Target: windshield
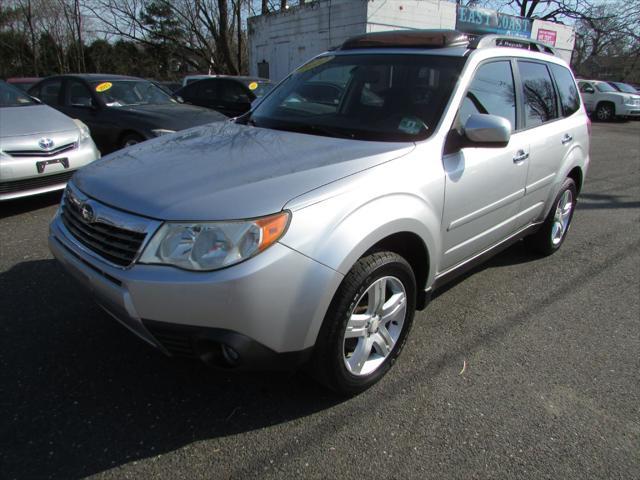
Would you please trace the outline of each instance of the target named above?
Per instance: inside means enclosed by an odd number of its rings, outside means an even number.
[[[98,96],[109,107],[119,107],[139,105],[157,105],[178,103],[175,99],[153,83],[145,80],[113,80],[111,81],[102,81],[92,82],[91,86]]]
[[[300,68],[289,77],[254,110],[249,122],[259,127],[313,134],[365,140],[388,141],[412,141],[426,138],[433,133],[457,81],[465,59],[411,54],[349,54],[318,57]]]
[[[619,82],[612,82],[621,92],[634,94],[638,94],[638,91],[631,86],[627,84]]]
[[[249,88],[256,98],[261,98],[273,88],[273,84],[269,82],[249,81],[244,84]]]
[[[610,85],[606,83],[602,83],[600,82],[595,84],[596,88],[601,92],[616,92],[616,89],[615,89]]]
[[[37,104],[29,96],[17,88],[2,81],[0,81],[0,107],[16,107],[27,106]]]

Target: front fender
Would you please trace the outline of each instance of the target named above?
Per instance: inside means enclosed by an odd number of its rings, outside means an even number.
[[[391,235],[404,232],[413,233],[422,239],[430,259],[427,284],[419,287],[425,288],[432,283],[435,274],[437,253],[441,248],[437,233],[440,227],[441,206],[433,205],[426,199],[410,193],[398,193],[379,196],[357,205],[356,194],[339,195],[294,212],[291,226],[281,242],[291,248],[345,275],[361,256],[377,243]]]

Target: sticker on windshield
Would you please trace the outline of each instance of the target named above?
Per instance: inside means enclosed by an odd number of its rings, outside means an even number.
[[[96,92],[102,93],[110,89],[113,85],[111,82],[105,82],[101,83],[95,87]]]
[[[334,56],[324,56],[326,57],[321,57],[311,61],[297,69],[295,73],[304,73],[332,60],[336,57]]]
[[[258,87],[258,83],[256,82],[251,82],[248,86],[249,89],[252,90],[252,91],[257,89]]]
[[[422,129],[427,129],[427,128],[423,121],[416,117],[404,117],[400,122],[397,129],[405,133],[411,135],[415,135],[419,134]]]

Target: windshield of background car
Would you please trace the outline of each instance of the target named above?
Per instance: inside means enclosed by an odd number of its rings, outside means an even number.
[[[616,92],[618,91],[611,86],[611,85],[604,83],[596,83],[595,85],[598,91],[603,92]]]
[[[413,54],[349,54],[315,58],[294,72],[254,110],[250,122],[255,126],[281,130],[362,140],[389,141],[412,141],[424,139],[432,134],[441,117],[464,64],[464,58]]]
[[[0,107],[16,107],[33,105],[37,104],[29,96],[17,88],[2,81],[0,83]]]
[[[627,84],[619,82],[613,82],[619,89],[621,92],[633,94],[638,94],[638,91],[631,86]]]
[[[176,100],[152,82],[141,80],[113,80],[109,81],[96,81],[91,83],[92,88],[99,98],[109,107],[120,107],[142,105],[151,105],[174,104],[178,103]]]

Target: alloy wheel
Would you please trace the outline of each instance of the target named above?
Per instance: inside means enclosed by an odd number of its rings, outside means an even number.
[[[368,287],[364,294],[359,298],[348,320],[344,336],[344,347],[343,352],[345,366],[350,373],[357,376],[364,376],[370,374],[379,368],[392,351],[401,335],[406,316],[407,304],[407,297],[405,287],[397,277],[387,276],[378,279]]]
[[[568,228],[573,208],[573,195],[571,190],[565,190],[558,202],[554,217],[554,222],[551,231],[551,238],[553,245],[558,245],[562,240]]]

